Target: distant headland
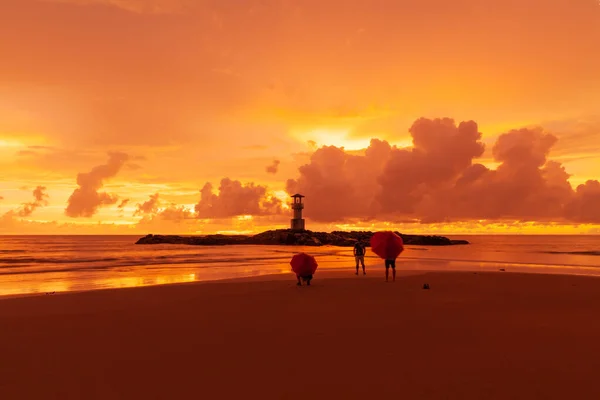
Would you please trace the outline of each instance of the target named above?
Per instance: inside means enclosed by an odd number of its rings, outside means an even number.
[[[139,239],[135,244],[178,244],[211,246],[218,245],[280,245],[303,246],[319,246],[328,245],[344,247],[351,247],[358,241],[365,243],[368,247],[370,239],[374,232],[368,231],[334,231],[330,233],[305,230],[300,231],[291,229],[279,229],[266,231],[255,235],[224,235],[218,234],[199,236],[159,235],[150,234]],[[446,237],[434,235],[410,235],[394,232],[403,238],[404,245],[442,246],[470,244],[465,240],[452,240]]]

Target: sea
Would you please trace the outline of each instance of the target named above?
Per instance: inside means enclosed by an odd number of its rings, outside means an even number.
[[[315,256],[319,264],[319,270],[347,270],[350,275],[355,266],[351,248],[330,246],[315,247],[251,245],[211,246],[167,245],[135,245],[139,236],[0,236],[0,296],[57,293],[61,292],[133,287],[200,281],[208,281],[276,274],[291,274],[289,262],[294,253],[306,252]],[[600,235],[474,235],[470,236],[448,236],[452,239],[466,239],[472,244],[451,246],[407,246],[397,261],[397,269],[424,271],[496,271],[600,276]],[[383,273],[383,262],[367,249],[366,262],[368,274]]]

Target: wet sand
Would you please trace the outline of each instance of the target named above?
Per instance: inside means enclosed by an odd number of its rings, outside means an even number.
[[[208,283],[198,283],[0,299],[0,399],[232,399],[237,398],[274,399],[599,399],[600,359],[600,278],[506,273],[428,273],[414,272],[401,274],[395,283],[384,283],[381,268],[365,277],[348,272],[318,273],[312,286],[297,287],[293,276],[277,276]],[[422,290],[423,283],[430,283],[431,290]]]

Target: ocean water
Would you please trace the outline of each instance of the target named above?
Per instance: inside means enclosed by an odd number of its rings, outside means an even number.
[[[289,260],[295,252],[305,251],[316,256],[319,263],[319,269],[344,269],[350,272],[355,267],[351,249],[331,246],[316,247],[288,246],[220,246],[155,245],[134,245],[139,236],[0,236],[0,296],[141,286],[186,282],[214,280],[272,274],[290,274]],[[600,275],[600,236],[577,235],[563,236],[503,235],[483,236],[451,236],[452,239],[467,239],[471,245],[442,247],[424,246],[407,246],[397,262],[398,269],[413,270],[476,271],[496,271],[500,269],[518,272]],[[383,273],[382,261],[367,250],[366,262],[368,273]]]

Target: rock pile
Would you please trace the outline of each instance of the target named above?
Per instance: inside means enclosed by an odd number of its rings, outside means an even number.
[[[352,247],[358,240],[368,246],[370,239],[374,232],[366,231],[336,231],[329,233],[323,232],[303,231],[299,232],[285,229],[267,231],[254,235],[220,235],[220,234],[200,236],[156,235],[150,234],[139,239],[135,244],[175,244],[198,245],[238,245],[242,244],[251,245],[284,245],[307,246],[317,246],[328,245],[346,247]],[[453,240],[442,236],[420,235],[407,235],[396,232],[403,240],[406,245],[440,246],[470,244],[465,240]]]

